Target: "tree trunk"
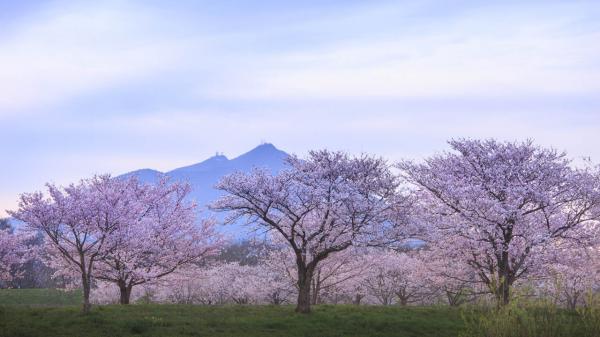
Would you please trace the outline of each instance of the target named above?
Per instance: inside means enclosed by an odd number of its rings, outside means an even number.
[[[567,292],[566,297],[567,305],[569,309],[574,310],[577,308],[577,304],[579,296],[580,295],[576,292],[572,295],[574,296],[570,296]]]
[[[310,313],[311,291],[312,270],[304,266],[298,265],[298,293],[297,306],[295,310],[298,313],[303,313],[305,314]]]
[[[455,293],[445,290],[449,306],[454,307],[460,306],[463,302],[463,295],[462,291]]]
[[[127,286],[125,282],[119,282],[118,284],[120,291],[120,304],[123,305],[127,305],[130,303],[130,299],[132,287],[132,285],[128,285]]]
[[[509,304],[510,298],[510,287],[509,283],[505,281],[505,282],[502,283],[502,301],[503,305],[505,305]]]
[[[499,262],[499,268],[498,272],[499,276],[499,283],[496,296],[498,303],[498,307],[507,305],[510,300],[510,287],[512,282],[511,279],[509,263],[509,255],[507,251],[503,251],[502,254],[501,259]]]
[[[320,283],[320,272],[321,271],[317,270],[317,274],[313,276],[311,282],[312,286],[311,293],[311,305],[315,305],[319,304],[320,300],[319,297],[321,284]]]
[[[504,306],[510,303],[510,283],[509,276],[507,271],[503,271],[500,278],[500,282],[498,291],[497,298],[499,302],[499,306]]]
[[[90,288],[91,288],[89,275],[83,274],[82,277],[83,299],[82,312],[86,314],[90,312],[91,308],[90,297]]]
[[[401,289],[397,291],[396,290],[395,294],[398,300],[398,304],[402,306],[407,306],[410,296],[405,289]]]

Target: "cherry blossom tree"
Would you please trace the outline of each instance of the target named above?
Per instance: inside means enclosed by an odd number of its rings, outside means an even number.
[[[366,273],[371,266],[371,261],[365,257],[365,253],[355,247],[353,247],[343,251],[334,253],[329,258],[325,260],[316,268],[311,285],[311,304],[320,304],[327,296],[331,297],[342,291],[346,284],[350,284],[354,279],[359,278]]]
[[[252,265],[246,265],[236,262],[227,262],[213,265],[200,267],[196,266],[187,266],[159,280],[150,283],[155,293],[154,298],[159,301],[190,304],[218,305],[231,303],[243,305],[248,304],[281,304],[287,302],[294,291],[293,287],[287,279],[283,278],[264,264]]]
[[[18,267],[27,261],[32,256],[29,253],[30,246],[29,248],[26,242],[31,239],[31,236],[24,233],[18,233],[13,231],[11,227],[4,229],[0,229],[0,282],[9,282],[21,275],[18,270]]]
[[[501,142],[494,140],[469,140],[461,139],[448,142],[454,152],[433,156],[418,164],[407,160],[398,164],[404,178],[417,188],[427,216],[426,221],[432,225],[430,240],[444,250],[448,257],[458,260],[462,259],[476,270],[478,276],[496,297],[499,304],[509,303],[511,285],[540,265],[552,242],[557,238],[585,240],[591,227],[597,227],[600,179],[590,168],[574,169],[565,154],[536,146],[531,142]]]
[[[297,274],[293,260],[289,255],[289,251],[283,250],[273,250],[261,258],[259,265],[263,273],[263,278],[268,285],[267,303],[277,305],[289,302],[291,297],[297,297],[297,282],[296,278]]]
[[[227,194],[212,205],[212,209],[229,213],[229,222],[244,218],[247,222],[277,234],[293,250],[297,275],[298,295],[296,311],[302,313],[310,312],[311,282],[318,265],[333,253],[342,251],[354,245],[370,244],[387,237],[399,238],[398,232],[393,236],[382,235],[396,224],[390,221],[391,210],[398,202],[397,179],[383,159],[367,156],[351,157],[344,152],[312,151],[305,160],[292,156],[287,161],[287,168],[275,176],[266,170],[256,169],[249,173],[235,173],[223,178],[216,187]]]
[[[48,184],[48,197],[40,192],[23,194],[20,199],[19,208],[16,212],[9,212],[13,217],[24,222],[29,230],[40,231],[45,234],[47,251],[55,263],[61,263],[63,272],[73,271],[79,274],[81,284],[83,291],[83,312],[89,312],[91,306],[89,298],[92,285],[92,276],[96,262],[101,259],[108,249],[109,238],[119,227],[122,222],[128,220],[130,215],[136,209],[131,205],[127,185],[133,182],[113,179],[108,176],[95,176],[90,179],[83,180],[78,184],[72,184],[63,188]]]
[[[255,266],[241,265],[238,263],[229,263],[221,266],[220,272],[223,281],[227,282],[230,292],[230,299],[237,304],[253,304],[262,303],[267,299],[270,286],[263,277],[265,274],[262,268]]]
[[[424,278],[422,273],[423,269],[422,262],[416,257],[411,256],[406,253],[400,253],[389,250],[375,251],[371,253],[377,255],[373,258],[374,264],[364,282],[369,294],[377,299],[383,305],[389,305],[397,303],[403,306],[416,302],[422,299],[429,291],[425,286]]]
[[[453,306],[458,306],[468,301],[475,299],[477,295],[481,293],[481,282],[477,277],[476,270],[462,259],[457,260],[449,257],[445,250],[436,249],[435,245],[428,247],[428,250],[420,251],[420,258],[423,262],[423,280],[431,290],[432,293],[436,293],[440,296],[444,298],[448,305]]]
[[[135,210],[127,221],[123,221],[117,229],[108,237],[110,249],[99,259],[93,274],[96,279],[114,283],[120,289],[120,304],[128,304],[133,287],[150,282],[165,276],[188,264],[203,262],[207,258],[216,255],[221,248],[222,240],[215,230],[215,222],[211,220],[204,220],[196,224],[195,204],[185,201],[191,189],[187,184],[173,183],[163,180],[154,185],[142,184],[132,177],[127,185],[131,190],[130,206]]]
[[[549,258],[547,263],[543,266],[544,276],[537,284],[539,288],[545,291],[559,303],[563,304],[570,309],[574,309],[581,304],[585,304],[587,295],[592,293],[596,290],[600,289],[600,251],[598,247],[591,246],[585,247],[574,245],[568,245],[565,247],[561,245],[555,248],[553,256]]]
[[[209,268],[205,267],[201,268],[195,265],[189,265],[179,269],[161,279],[161,284],[166,284],[169,286],[163,287],[158,287],[158,291],[157,291],[159,299],[166,302],[171,302],[179,304],[210,304],[205,302],[200,294],[199,289],[208,282],[203,276],[208,272]]]
[[[91,303],[100,305],[115,304],[119,304],[121,295],[120,290],[113,282],[108,282],[95,279],[93,289],[90,295],[90,299]],[[132,289],[130,296],[131,301],[150,303],[151,302],[167,302],[160,297],[162,289],[167,289],[166,285],[162,284],[161,280],[149,282]]]
[[[117,284],[121,293],[121,303],[128,303],[132,287],[165,276],[184,264],[195,262],[201,258],[215,253],[219,246],[219,241],[214,231],[214,222],[205,221],[195,227],[194,205],[183,200],[189,192],[189,186],[162,181],[157,185],[142,184],[134,177],[123,179],[113,178],[108,175],[94,177],[64,188],[48,185],[49,196],[45,197],[42,193],[22,194],[18,211],[10,213],[16,218],[23,221],[30,230],[43,232],[46,236],[45,246],[49,262],[62,275],[69,277],[79,275],[79,284],[83,290],[83,311],[88,312],[91,306],[89,300],[94,278]]]
[[[312,305],[323,303],[329,297],[345,294],[347,292],[346,285],[359,278],[371,267],[371,263],[363,249],[356,247],[352,247],[342,251],[333,253],[316,267],[311,282],[311,298],[310,300]],[[298,290],[297,274],[296,265],[294,262],[294,252],[286,246],[281,249],[270,251],[261,262],[270,270],[277,274],[286,277],[287,281]]]
[[[219,305],[228,303],[231,299],[231,289],[230,284],[231,280],[224,278],[228,276],[223,271],[222,264],[203,268],[187,268],[183,271],[178,271],[177,273],[167,276],[166,281],[171,283],[169,287],[163,287],[162,291],[165,295],[161,296],[180,302],[183,300],[193,304],[214,305]]]

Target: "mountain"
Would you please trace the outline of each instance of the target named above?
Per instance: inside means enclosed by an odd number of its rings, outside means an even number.
[[[161,177],[165,174],[161,172],[156,170],[150,169],[142,169],[134,171],[118,176],[121,177],[126,178],[132,176],[136,176],[140,181],[145,182],[154,182],[161,178]]]
[[[190,195],[190,199],[196,201],[199,207],[201,212],[205,212],[208,204],[220,196],[221,192],[213,188],[221,178],[228,174],[238,171],[248,172],[253,168],[265,168],[275,173],[284,168],[284,161],[289,155],[285,152],[278,149],[272,144],[267,143],[259,146],[250,151],[230,160],[224,155],[218,154],[201,162],[187,166],[182,167],[166,172],[162,172],[155,170],[146,168],[126,173],[118,177],[124,177],[135,176],[143,182],[152,183],[164,176],[168,176],[173,181],[188,182],[192,188]],[[239,224],[234,224],[224,227],[224,232],[235,236],[239,238],[246,232]]]

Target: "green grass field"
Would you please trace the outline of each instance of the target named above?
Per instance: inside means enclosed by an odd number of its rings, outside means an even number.
[[[317,306],[311,315],[296,315],[293,306],[212,306],[164,305],[95,306],[91,314],[82,316],[79,306],[81,295],[78,291],[70,292],[48,289],[1,289],[0,294],[0,337],[35,336],[247,336],[456,336],[462,325],[460,311],[449,308],[409,308],[389,307]]]
[[[96,307],[90,315],[81,315],[78,307],[3,307],[0,316],[0,336],[12,337],[25,336],[221,336],[399,336],[456,336],[462,325],[458,310],[423,308],[404,309],[396,307],[387,307],[318,306],[311,315],[295,314],[292,306],[235,306],[213,307],[178,305],[132,305],[127,307],[119,306]]]
[[[26,305],[27,306],[57,306],[78,305],[81,301],[81,291],[77,290],[73,291],[66,291],[55,289],[0,289],[0,306]]]
[[[479,308],[421,307],[374,306],[326,305],[316,306],[310,315],[295,314],[293,306],[203,306],[150,304],[95,306],[89,315],[80,314],[80,293],[38,289],[0,290],[0,337],[46,336],[105,336],[109,337],[130,336],[312,336],[440,336],[492,336],[534,336],[547,337],[600,336],[600,311],[593,313],[586,319],[576,312],[543,308],[523,310],[517,308],[499,313]]]

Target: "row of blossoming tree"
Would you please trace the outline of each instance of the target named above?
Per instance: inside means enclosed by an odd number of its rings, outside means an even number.
[[[100,176],[63,188],[48,185],[48,193],[23,194],[18,210],[9,214],[25,223],[28,230],[45,233],[45,246],[37,252],[60,274],[84,290],[84,311],[90,309],[90,292],[95,301],[129,303],[130,297],[187,303],[217,304],[226,303],[296,303],[298,312],[309,313],[311,304],[326,302],[398,304],[446,302],[453,306],[488,294],[499,305],[508,303],[515,287],[532,284],[535,295],[552,297],[572,307],[583,301],[585,292],[600,289],[600,222],[600,175],[598,169],[586,162],[575,167],[563,153],[526,142],[463,139],[450,141],[451,150],[419,162],[402,161],[393,166],[381,158],[368,155],[352,156],[341,152],[313,151],[305,158],[289,157],[286,169],[274,174],[264,169],[235,173],[223,178],[216,187],[224,194],[209,207],[227,215],[225,222],[244,222],[271,238],[255,264],[220,262],[215,258],[225,243],[215,230],[215,221],[205,219],[198,222],[194,204],[188,201],[189,186],[164,180],[155,185],[144,185],[134,178],[122,179]],[[12,276],[26,257],[22,236],[0,232],[2,243],[0,273],[5,278]]]
[[[74,286],[81,287],[83,291],[83,312],[90,311],[90,293],[95,280],[113,283],[120,291],[120,303],[128,304],[133,287],[161,278],[175,271],[181,266],[201,261],[218,252],[220,242],[212,221],[195,222],[194,204],[187,202],[186,197],[190,191],[189,186],[176,183],[171,185],[164,180],[155,185],[143,184],[136,179],[117,179],[106,176],[97,176],[63,188],[48,184],[48,195],[36,193],[22,195],[18,211],[9,213],[15,218],[24,222],[30,231],[42,232],[46,239],[41,253],[49,265],[53,266],[57,274],[71,279]]]

